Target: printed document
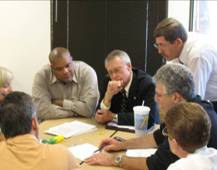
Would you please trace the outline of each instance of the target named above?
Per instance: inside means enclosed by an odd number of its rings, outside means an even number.
[[[93,155],[93,153],[99,148],[91,144],[86,143],[84,144],[78,145],[70,147],[69,149],[74,156],[79,159],[83,161],[85,159]]]
[[[49,134],[56,135],[61,135],[65,137],[66,138],[68,138],[75,135],[78,135],[89,132],[94,131],[97,129],[95,125],[90,124],[78,121],[74,121],[70,122],[67,122],[51,128],[47,129],[49,130],[44,131]]]

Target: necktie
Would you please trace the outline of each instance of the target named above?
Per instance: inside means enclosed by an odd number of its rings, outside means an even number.
[[[127,112],[127,101],[128,99],[126,95],[126,91],[124,89],[121,91],[122,99],[120,111],[123,112]]]

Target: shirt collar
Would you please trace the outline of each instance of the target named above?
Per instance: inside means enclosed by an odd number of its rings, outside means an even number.
[[[188,34],[188,38],[186,42],[185,42],[182,50],[180,55],[179,56],[179,62],[183,63],[181,64],[186,64],[189,59],[188,58],[189,54],[191,51],[193,47],[196,42],[195,43],[195,38],[194,38],[197,34],[189,32]]]
[[[127,85],[126,85],[124,89],[125,89],[127,97],[129,94],[129,90],[132,83],[133,72],[131,70],[130,80]]]

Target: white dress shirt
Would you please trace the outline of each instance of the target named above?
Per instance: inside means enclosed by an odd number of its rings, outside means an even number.
[[[191,154],[184,158],[182,158],[178,160],[174,163],[169,166],[167,170],[217,170],[217,150],[213,148],[210,148],[204,147],[200,149],[199,149],[195,152]]]
[[[211,45],[210,44],[206,38],[200,34],[196,33],[188,33],[188,38],[187,42],[185,42],[184,46],[178,60],[176,59],[172,61],[177,62],[181,62],[185,65],[192,71],[194,79],[195,85],[195,90],[196,94],[198,94],[204,99],[212,101],[217,101],[217,92],[216,94],[217,88],[217,48]]]

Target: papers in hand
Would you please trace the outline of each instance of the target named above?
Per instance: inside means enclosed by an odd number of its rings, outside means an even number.
[[[85,159],[91,156],[98,148],[96,146],[86,143],[87,144],[83,144],[70,147],[69,149],[74,156],[79,159],[83,161]]]
[[[153,148],[148,148],[150,149],[128,149],[126,153],[127,156],[132,157],[148,157],[155,153],[157,149]]]
[[[51,128],[47,129],[49,130],[44,131],[49,134],[57,135],[61,135],[65,137],[66,138],[68,138],[72,136],[77,135],[84,133],[90,132],[91,131],[95,131],[97,129],[95,125],[93,125],[85,123],[78,121],[73,121],[71,122],[67,122]]]

